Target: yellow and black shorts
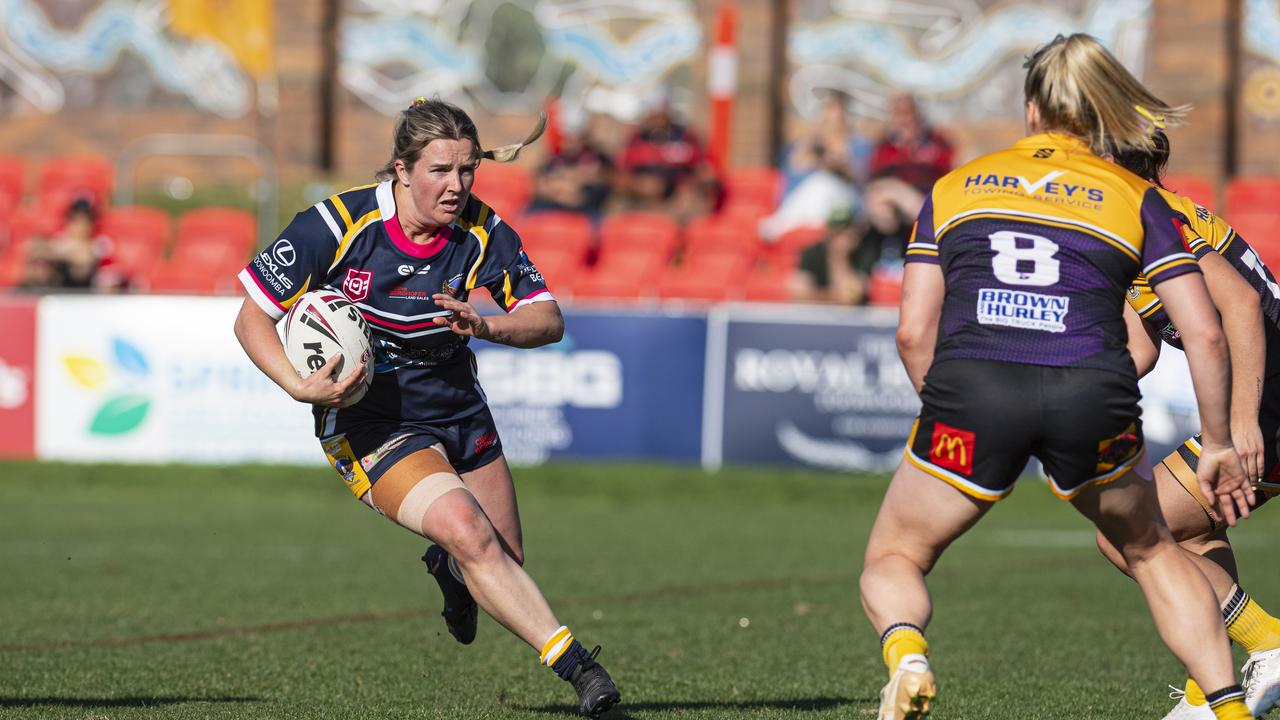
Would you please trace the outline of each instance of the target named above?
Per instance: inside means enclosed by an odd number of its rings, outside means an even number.
[[[1061,499],[1071,499],[1089,484],[1102,484],[1120,477],[1141,459],[1143,447],[1137,380],[1116,372],[1088,368],[1054,367],[972,359],[952,359],[933,365],[925,379],[921,410],[907,444],[906,461],[980,500],[995,501],[1007,496],[1032,456],[1043,462],[1052,492]]]

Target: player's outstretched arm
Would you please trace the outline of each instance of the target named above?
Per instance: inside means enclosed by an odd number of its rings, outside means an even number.
[[[329,358],[325,365],[305,379],[299,377],[286,355],[276,328],[276,322],[250,299],[246,298],[237,316],[234,327],[235,335],[252,362],[267,376],[297,401],[318,405],[339,406],[350,396],[364,385],[365,375],[369,370],[362,365],[344,380],[337,380],[333,375],[342,354],[340,352]]]
[[[1254,497],[1232,443],[1229,423],[1231,367],[1227,341],[1205,285],[1199,274],[1183,274],[1164,281],[1153,287],[1173,322],[1179,329],[1190,367],[1202,427],[1202,448],[1197,474],[1202,491],[1229,524],[1234,524],[1237,517],[1247,517]]]
[[[439,308],[450,311],[450,315],[434,318],[437,325],[448,326],[459,335],[475,337],[496,343],[521,348],[533,348],[557,342],[563,337],[564,321],[557,302],[549,300],[522,305],[506,315],[482,316],[472,305],[446,294],[441,293],[432,296]]]
[[[939,319],[945,294],[945,284],[941,269],[938,265],[926,263],[907,263],[904,270],[899,321],[896,336],[898,351],[917,394],[922,390],[925,376],[931,364],[937,340]]]
[[[1209,293],[1219,313],[1230,351],[1232,376],[1230,426],[1233,443],[1250,481],[1260,481],[1265,467],[1263,437],[1258,421],[1266,359],[1265,336],[1261,301],[1256,291],[1227,260],[1214,252],[1209,252],[1199,261]]]

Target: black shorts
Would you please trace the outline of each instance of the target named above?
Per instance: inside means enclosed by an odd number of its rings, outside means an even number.
[[[342,432],[319,437],[327,458],[349,489],[360,499],[383,474],[400,460],[415,452],[439,444],[443,447],[447,460],[459,474],[473,471],[498,459],[502,454],[501,443],[491,414],[486,406],[479,411],[458,421],[442,424],[402,421],[367,421],[343,425]]]
[[[1143,444],[1137,382],[1118,373],[1098,369],[1040,366],[984,360],[955,359],[938,363],[929,370],[921,395],[923,406],[908,441],[906,460],[976,498],[993,502],[1006,496],[1031,457],[1037,457],[1044,465],[1052,492],[1062,499],[1070,499],[1089,484],[1104,483],[1120,477],[1142,457]]]

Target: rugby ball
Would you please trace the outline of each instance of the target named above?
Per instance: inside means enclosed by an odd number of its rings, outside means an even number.
[[[319,369],[336,353],[343,353],[334,372],[340,380],[349,376],[362,361],[369,365],[372,357],[368,326],[358,307],[341,294],[330,290],[318,290],[303,294],[294,304],[284,319],[283,328],[285,353],[300,377],[306,378]],[[371,383],[373,374],[371,367],[366,382],[342,407],[353,404],[363,398]]]

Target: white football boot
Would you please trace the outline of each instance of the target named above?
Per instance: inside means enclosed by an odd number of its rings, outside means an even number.
[[[1256,717],[1262,717],[1280,701],[1280,648],[1251,654],[1242,669],[1243,680],[1242,685],[1245,691],[1245,701],[1251,713]]]
[[[897,668],[887,685],[882,689],[878,720],[919,720],[928,716],[931,703],[937,692],[936,683],[926,656],[919,654],[909,654],[902,657]]]
[[[1164,716],[1164,720],[1216,720],[1216,716],[1208,704],[1192,705],[1186,701],[1184,689],[1169,685],[1171,691],[1169,697],[1179,702]]]

